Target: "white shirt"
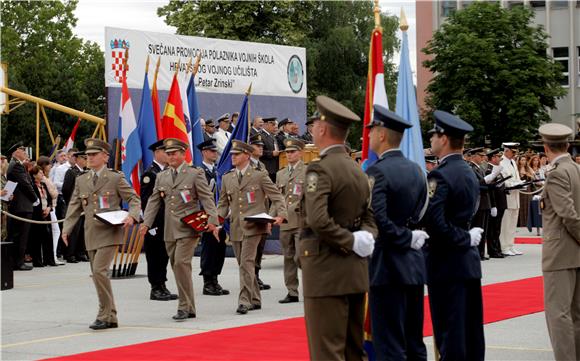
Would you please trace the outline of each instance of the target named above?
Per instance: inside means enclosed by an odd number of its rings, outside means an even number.
[[[320,151],[319,155],[321,156],[325,154],[330,150],[334,148],[342,147],[345,148],[345,145],[343,144],[335,144],[327,147]]]
[[[214,167],[214,164],[210,164],[205,162],[206,161],[202,161],[203,164],[207,167],[210,172],[212,172]]]
[[[221,158],[221,155],[231,136],[231,133],[220,128],[214,133],[213,138],[216,139],[216,143],[218,155],[218,159]]]
[[[160,163],[155,160],[153,160],[154,163],[158,165],[161,171],[163,171],[165,169],[165,165],[164,165]]]
[[[56,167],[54,171],[52,180],[57,189],[60,195],[61,193],[62,195],[62,188],[64,181],[65,175],[68,170],[71,166],[71,165],[68,161]]]

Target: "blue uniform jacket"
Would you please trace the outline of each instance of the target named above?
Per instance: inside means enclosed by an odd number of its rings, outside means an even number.
[[[421,285],[426,282],[426,269],[424,256],[422,252],[411,248],[412,232],[408,227],[413,218],[416,222],[427,195],[427,189],[424,175],[419,166],[413,162],[405,158],[399,150],[387,152],[372,166],[367,170],[368,175],[374,178],[374,185],[372,193],[372,206],[379,233],[369,266],[369,271],[371,286],[376,286],[390,284]]]
[[[471,246],[469,231],[472,219],[476,211],[479,197],[479,183],[473,171],[463,159],[461,154],[452,154],[447,157],[428,175],[430,200],[428,209],[424,219],[427,233],[431,236],[424,248],[426,256],[428,279],[428,284],[481,278],[481,267],[478,249]]]

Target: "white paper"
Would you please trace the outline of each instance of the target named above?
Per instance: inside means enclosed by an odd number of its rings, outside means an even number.
[[[152,236],[156,236],[157,232],[157,227],[155,228],[153,228],[148,231],[148,233]]]
[[[248,216],[244,218],[249,219],[256,218],[261,219],[266,219],[273,220],[275,219],[268,214],[266,213],[260,213],[252,216]]]
[[[96,214],[97,218],[99,218],[108,222],[113,225],[122,225],[124,221],[127,217],[128,216],[128,212],[124,210],[116,210],[118,211],[105,212]]]
[[[15,189],[18,184],[18,183],[11,181],[7,181],[7,182],[4,188],[7,192],[6,195],[5,195],[0,198],[2,201],[9,201],[11,196],[13,195]]]

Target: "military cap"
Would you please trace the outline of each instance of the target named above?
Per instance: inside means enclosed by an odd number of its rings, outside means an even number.
[[[85,158],[87,156],[85,151],[80,151],[73,153],[73,156],[76,157],[81,157]]]
[[[262,135],[258,133],[259,134],[256,134],[250,138],[250,145],[262,145],[263,147],[264,143],[263,140]]]
[[[294,123],[293,122],[292,120],[288,118],[285,118],[278,123],[278,128],[282,128],[284,126],[290,123]]]
[[[93,154],[101,152],[103,152],[109,155],[111,151],[111,147],[109,143],[100,139],[94,138],[87,138],[89,139],[85,139],[84,143],[86,147],[85,153],[88,154]]]
[[[456,137],[462,137],[466,134],[474,130],[471,125],[460,118],[454,115],[444,111],[436,110],[433,114],[435,118],[434,128],[429,131],[428,134],[436,133]]]
[[[265,117],[263,118],[262,118],[265,123],[274,122],[278,119],[275,117]]]
[[[433,155],[426,155],[425,157],[425,161],[429,163],[433,163],[433,164],[437,163],[437,157]]]
[[[464,148],[462,154],[465,155],[471,155],[470,153],[471,149],[472,148]]]
[[[288,151],[299,151],[303,150],[305,146],[304,142],[298,139],[292,138],[288,138],[284,140],[285,150]]]
[[[168,138],[164,139],[164,144],[165,152],[167,153],[176,151],[181,150],[179,151],[184,151],[188,149],[189,145],[186,143],[178,139],[174,138]]]
[[[213,119],[211,117],[209,120],[208,118],[205,122],[206,127],[207,126],[214,127],[216,126]]]
[[[228,113],[224,113],[226,114],[223,114],[219,117],[218,117],[217,121],[218,123],[222,121],[228,121],[230,117],[230,114]]]
[[[472,148],[468,150],[468,154],[470,155],[474,155],[480,153],[482,153],[484,149],[483,147],[475,147],[477,148]]]
[[[520,144],[521,143],[515,142],[505,142],[501,144],[504,149],[507,148],[513,150],[517,150],[519,148]]]
[[[400,133],[402,133],[408,128],[412,127],[412,125],[404,119],[395,113],[380,105],[374,105],[373,120],[365,127],[370,128],[376,126],[385,127]]]
[[[232,140],[232,147],[230,151],[230,153],[235,154],[243,153],[252,154],[254,150],[254,148],[250,145],[246,143],[239,140]]]
[[[540,126],[539,131],[540,134],[544,143],[568,143],[573,135],[573,131],[568,126],[561,124],[555,123],[543,124],[545,125]]]
[[[486,154],[488,157],[495,156],[495,155],[500,153],[502,149],[501,148],[498,148],[491,150],[486,153]]]
[[[233,114],[232,112],[231,118],[235,117],[233,116],[239,117],[239,113],[238,112],[234,112]]]
[[[17,149],[21,148],[25,148],[23,144],[24,143],[20,141],[10,147],[7,152],[7,154],[12,155]]]
[[[359,116],[343,105],[335,100],[323,95],[321,95],[316,97],[316,103],[318,110],[320,113],[320,120],[325,121],[342,129],[346,129],[350,126],[352,122],[357,122],[361,120]]]
[[[312,124],[315,120],[319,120],[320,118],[320,113],[317,111],[316,111],[307,119],[306,124],[307,125],[308,125]]]
[[[215,139],[212,138],[208,140],[201,143],[197,145],[197,147],[200,151],[207,150],[217,150],[217,146],[215,144]]]
[[[148,149],[152,151],[161,150],[165,149],[164,148],[164,139],[162,139],[155,142],[150,145],[149,145]]]

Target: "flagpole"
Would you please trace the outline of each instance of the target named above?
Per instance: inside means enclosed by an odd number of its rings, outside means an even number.
[[[250,106],[250,101],[249,97],[251,93],[252,83],[252,81],[245,93],[248,98],[247,109],[247,114],[248,130],[252,129],[251,128]],[[246,143],[249,143],[250,133],[250,131],[248,131],[247,136]]]
[[[375,29],[379,30],[382,34],[382,29],[380,19],[380,13],[379,0],[374,0],[374,5],[375,5],[373,10],[374,14],[375,24]]]
[[[193,72],[192,76],[196,76],[198,72],[201,59],[201,55],[199,53],[196,58],[196,61],[193,67]]]
[[[156,67],[154,75],[153,84],[152,89],[156,87],[156,83],[159,71],[160,63],[160,57],[159,57],[156,64]]]

